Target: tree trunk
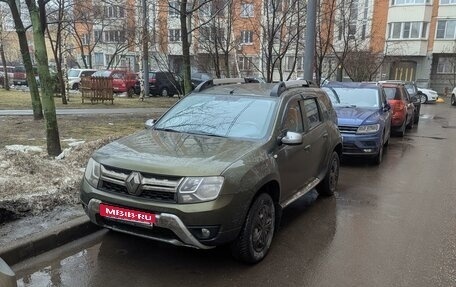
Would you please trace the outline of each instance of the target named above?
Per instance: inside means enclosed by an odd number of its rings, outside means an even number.
[[[32,62],[29,51],[28,46],[26,35],[26,31],[22,22],[18,8],[14,0],[7,0],[8,5],[10,8],[15,25],[16,32],[18,36],[19,44],[24,66],[27,72],[27,80],[30,91],[34,120],[39,120],[43,119],[42,105],[41,103],[39,90],[34,76]]]
[[[43,11],[45,8],[44,3],[38,8],[33,0],[26,0],[26,2],[29,12],[32,24],[35,49],[35,54],[38,65],[38,70],[40,77],[43,104],[46,127],[47,149],[48,155],[53,156],[60,155],[61,151],[55,106],[53,95],[53,82],[49,71],[47,51],[45,43],[44,32],[45,27],[39,15],[44,15]]]
[[[187,13],[187,0],[183,0],[180,4],[180,14],[181,36],[182,42],[183,64],[183,69],[184,91],[184,95],[190,93],[192,89],[191,82],[191,74],[190,51],[190,47],[188,30],[187,23],[187,19],[189,16]]]
[[[6,62],[5,55],[3,47],[3,44],[0,44],[0,54],[3,65],[4,76],[3,83],[4,88],[8,91],[10,90],[9,79]]]

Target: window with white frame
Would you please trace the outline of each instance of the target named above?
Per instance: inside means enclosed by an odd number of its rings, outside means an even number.
[[[110,5],[112,6],[105,6],[103,7],[104,11],[104,17],[107,18],[124,18],[125,16],[125,8],[122,6],[114,5]]]
[[[452,19],[454,20],[439,20],[437,26],[436,39],[456,39],[456,19]]]
[[[247,30],[242,30],[241,33],[241,44],[252,44],[253,42],[253,31]]]
[[[430,2],[430,0],[392,0],[392,5],[418,5],[429,4]]]
[[[94,55],[94,64],[98,66],[104,65],[104,57],[103,53],[101,53],[95,52]]]
[[[292,56],[287,56],[287,68],[289,71],[293,70],[293,65],[295,71],[299,71],[302,70],[303,64],[303,57],[299,56],[298,57]]]
[[[394,22],[388,24],[388,30],[389,39],[422,39],[427,37],[428,22]]]
[[[179,2],[175,1],[171,1],[170,3],[169,1],[169,8],[168,6],[169,11],[168,13],[169,17],[179,17]]]
[[[179,29],[169,29],[169,42],[180,42],[181,40],[181,30]]]
[[[103,42],[103,35],[101,30],[94,30],[94,38],[95,42],[99,43]]]
[[[81,37],[81,41],[83,45],[88,45],[90,42],[90,38],[89,34],[82,34]]]
[[[440,0],[440,4],[444,5],[447,4],[456,4],[456,0]]]
[[[239,62],[238,60],[239,65],[239,69],[242,70],[250,70],[252,67],[252,57],[239,57]]]
[[[439,57],[438,62],[437,69],[437,73],[440,74],[449,74],[456,73],[456,58],[452,57]]]
[[[254,7],[253,3],[242,3],[241,6],[241,17],[246,17],[246,18],[250,17],[254,17]]]
[[[115,31],[104,31],[104,42],[111,43],[120,43],[125,42],[125,31],[119,31],[113,30]]]

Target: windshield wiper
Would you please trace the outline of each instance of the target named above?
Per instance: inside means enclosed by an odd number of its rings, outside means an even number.
[[[186,133],[198,135],[204,135],[216,137],[226,138],[226,136],[214,134],[209,132],[201,131],[185,131]]]
[[[174,132],[179,132],[179,131],[174,129],[168,128],[155,128],[153,129],[161,131]]]

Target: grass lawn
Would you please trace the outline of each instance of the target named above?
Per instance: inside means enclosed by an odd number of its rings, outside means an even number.
[[[144,122],[148,119],[153,118],[157,118],[161,115],[152,113],[146,114],[113,114],[77,115],[67,115],[57,116],[60,140],[62,148],[66,148],[71,141],[89,141],[109,137],[119,137],[130,134],[136,131],[144,128]],[[34,121],[32,116],[4,116],[0,118],[0,148],[15,144],[41,146],[46,150],[46,139],[45,124],[44,120]],[[114,104],[108,103],[81,103],[81,97],[79,92],[72,92],[70,95],[70,100],[67,105],[63,105],[60,97],[54,97],[57,108],[71,108],[76,109],[81,108],[114,108],[168,108],[178,101],[178,97],[169,98],[159,97],[153,97],[145,98],[143,102],[137,96],[132,98],[118,97],[114,97]],[[0,88],[0,109],[11,109],[15,110],[19,109],[31,109],[31,98],[29,92],[13,89],[9,91]]]
[[[130,98],[114,96],[114,105],[109,102],[92,104],[86,100],[84,104],[82,104],[80,92],[70,91],[69,101],[67,105],[62,104],[62,97],[53,97],[57,108],[82,108],[86,109],[95,108],[151,108],[167,108],[171,106],[180,99],[176,96],[171,98],[159,97],[148,97],[142,100],[137,96]],[[31,97],[29,91],[12,89],[8,91],[0,88],[0,109],[4,110],[9,109],[31,109]]]

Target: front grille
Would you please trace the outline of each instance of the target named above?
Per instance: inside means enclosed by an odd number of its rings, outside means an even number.
[[[104,191],[131,197],[139,197],[153,201],[173,203],[177,202],[177,189],[182,179],[181,177],[168,177],[159,175],[155,175],[147,173],[137,173],[142,176],[140,186],[142,190],[138,195],[133,195],[128,192],[126,181],[127,179],[133,171],[107,166],[101,166],[101,176],[100,189]]]
[[[338,127],[340,131],[340,132],[349,133],[356,133],[358,129],[358,127],[356,126],[338,126]]]

